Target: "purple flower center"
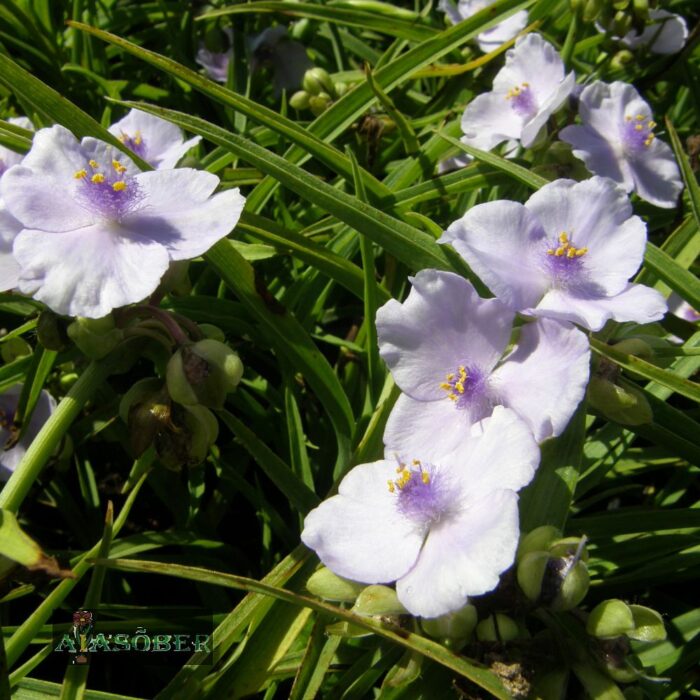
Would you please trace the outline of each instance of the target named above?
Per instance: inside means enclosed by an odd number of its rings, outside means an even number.
[[[445,377],[445,382],[440,384],[440,388],[447,392],[448,398],[453,401],[458,409],[466,409],[484,401],[487,393],[487,384],[485,375],[477,366],[465,364],[458,365],[454,372],[448,373]]]
[[[506,98],[510,103],[511,108],[519,115],[527,119],[531,118],[537,111],[537,105],[533,94],[528,82],[524,82],[519,86],[515,86],[508,91]]]
[[[111,169],[104,168],[94,160],[90,160],[88,164],[90,168],[77,171],[74,176],[77,181],[77,191],[78,199],[82,206],[92,212],[96,212],[104,218],[118,222],[142,200],[137,183],[130,177],[126,176],[126,167],[117,160],[111,161]]]
[[[445,481],[433,465],[424,465],[418,460],[413,460],[410,466],[402,463],[397,467],[397,479],[388,481],[389,491],[397,495],[399,510],[407,517],[421,524],[435,523],[450,513],[452,500],[449,496]]]
[[[622,129],[622,140],[625,151],[629,154],[633,155],[642,152],[651,145],[655,137],[653,130],[657,124],[644,114],[638,114],[634,116],[627,115]]]
[[[139,130],[132,136],[124,132],[119,135],[119,140],[132,151],[140,157],[145,159],[146,151],[146,145]]]
[[[556,242],[547,247],[545,259],[547,268],[556,283],[562,285],[576,279],[583,267],[583,263],[582,259],[588,251],[587,247],[578,248],[570,241],[567,232],[562,232],[559,236]]]

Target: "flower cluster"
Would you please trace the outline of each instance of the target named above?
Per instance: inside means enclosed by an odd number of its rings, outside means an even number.
[[[139,301],[153,293],[171,263],[199,256],[233,229],[246,202],[237,189],[214,194],[220,179],[211,173],[173,166],[199,139],[184,141],[179,129],[157,118],[132,112],[109,130],[135,153],[158,169],[140,173],[132,160],[114,147],[90,137],[79,142],[71,132],[59,125],[37,131],[28,155],[1,175],[0,184],[0,237],[4,246],[0,285],[4,289],[16,287],[61,314],[98,318],[119,307]]]
[[[600,330],[609,321],[647,323],[659,320],[667,310],[661,293],[629,281],[642,264],[646,243],[646,225],[633,211],[625,181],[608,172],[580,182],[561,178],[544,186],[523,204],[504,200],[475,205],[449,226],[438,242],[451,245],[496,297],[482,299],[469,281],[454,273],[430,269],[417,272],[405,302],[391,300],[378,310],[376,320],[379,351],[402,392],[388,419],[384,435],[385,459],[353,468],[339,484],[338,492],[306,516],[302,539],[334,574],[366,584],[396,583],[397,600],[413,615],[434,618],[460,610],[471,597],[490,592],[514,560],[519,534],[517,492],[531,481],[539,461],[538,442],[561,435],[587,392],[591,351],[586,333]],[[494,82],[494,91],[474,99],[463,116],[464,142],[489,148],[510,138],[532,146],[549,116],[565,101],[575,84],[553,47],[534,34],[518,40]],[[656,176],[666,184],[656,186],[634,179],[638,193],[663,205],[662,188],[677,197],[672,171],[661,166],[663,148],[654,140],[650,112],[630,85],[595,83],[581,93],[582,115],[592,95],[606,89],[623,93],[634,115],[616,105],[605,104],[604,113],[622,118],[618,132],[595,114],[592,121],[612,151],[613,137],[619,140],[615,156],[635,178],[644,167],[637,155],[657,154]],[[567,127],[561,138],[576,138],[581,127]]]
[[[517,40],[513,49],[507,52],[505,65],[494,78],[492,91],[478,96],[468,104],[462,117],[463,144],[489,151],[505,141],[508,155],[513,155],[519,144],[528,149],[543,140],[546,123],[552,114],[564,106],[568,97],[574,93],[578,94],[580,125],[570,125],[561,130],[559,137],[573,147],[573,154],[584,162],[592,173],[610,178],[631,192],[659,207],[670,208],[674,206],[683,187],[678,167],[670,147],[655,136],[656,125],[651,109],[632,85],[621,82],[606,83],[597,81],[585,87],[575,85],[574,73],[565,74],[564,64],[553,46],[537,35],[530,34]],[[448,162],[450,166],[467,164],[463,156]]]

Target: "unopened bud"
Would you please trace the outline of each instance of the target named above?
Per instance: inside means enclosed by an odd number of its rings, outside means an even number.
[[[649,19],[649,4],[648,0],[633,0],[633,10],[636,18],[638,22],[646,23]]]
[[[535,551],[524,554],[520,559],[517,568],[517,578],[519,586],[525,595],[530,601],[535,602],[539,601],[542,591],[544,577],[550,560],[549,554],[545,551]]]
[[[603,0],[585,0],[582,16],[584,22],[592,22],[596,20],[600,14],[603,8]]]
[[[90,359],[101,359],[114,349],[121,341],[123,337],[123,331],[115,327],[114,319],[111,314],[102,318],[96,319],[78,317],[67,327],[67,334],[79,349]]]
[[[518,625],[511,617],[501,613],[495,613],[478,623],[476,630],[476,635],[479,641],[488,642],[507,642],[516,639],[520,636]]]
[[[120,416],[129,428],[129,437],[133,455],[137,457],[144,453],[153,442],[159,433],[171,428],[171,406],[169,398],[162,384],[159,380],[152,378],[138,381],[129,389],[120,402],[119,411]]]
[[[620,599],[610,599],[600,603],[590,612],[586,625],[586,631],[591,635],[600,638],[613,638],[627,634],[634,629],[634,620],[632,612],[629,606]]]
[[[221,342],[225,342],[225,335],[223,331],[218,327],[212,324],[202,323],[201,324],[197,324],[200,331],[206,338],[214,340]]]
[[[611,65],[614,69],[621,70],[634,61],[634,56],[628,49],[624,49],[617,52],[611,59]]]
[[[315,67],[306,71],[303,79],[302,86],[304,90],[312,95],[317,95],[323,91],[330,93],[334,93],[334,86],[329,74],[323,68]]]
[[[615,36],[623,36],[629,32],[632,28],[632,19],[630,15],[623,11],[617,11],[614,16],[611,28]]]
[[[308,92],[302,90],[294,93],[289,99],[289,105],[294,109],[300,111],[307,109],[309,106],[309,102],[310,96]]]
[[[218,434],[218,423],[214,415],[206,408],[200,405],[186,406],[171,404],[170,425],[156,435],[155,440],[155,448],[159,459],[164,466],[170,469],[178,469],[183,466],[193,466],[203,461],[206,457],[211,446],[215,441]]]
[[[352,609],[353,611],[362,615],[374,616],[377,615],[396,615],[407,614],[407,610],[399,600],[396,592],[394,589],[384,585],[370,585],[363,589],[359,594]]]
[[[550,578],[550,586],[558,577],[559,583],[559,589],[553,597],[549,606],[553,611],[566,611],[575,608],[585,597],[589,588],[590,580],[586,564],[582,561],[578,561],[572,564],[565,559],[551,559],[552,562],[561,562],[565,564]]]
[[[348,89],[348,85],[343,82],[337,82],[333,84],[335,88],[335,93],[338,98],[342,96],[347,93]]]
[[[19,337],[15,337],[4,341],[0,347],[0,355],[5,363],[10,363],[22,357],[28,356],[32,354],[32,348],[25,340]]]
[[[653,414],[647,399],[641,391],[629,385],[624,388],[604,378],[593,376],[590,381],[587,394],[589,403],[607,418],[623,425],[639,425],[650,423],[653,419]]]
[[[341,602],[354,602],[359,594],[365,587],[365,585],[338,576],[326,567],[322,567],[311,575],[306,584],[307,590],[313,595],[326,600]]]
[[[653,349],[648,343],[640,338],[633,338],[624,339],[614,344],[612,347],[620,352],[638,357],[642,359],[648,360],[652,359],[654,354]]]
[[[309,108],[314,116],[318,116],[326,110],[331,103],[331,98],[327,93],[323,92],[316,96],[312,96],[309,100]]]
[[[637,605],[629,605],[634,621],[634,629],[626,634],[631,638],[640,641],[650,642],[655,641],[661,641],[665,639],[667,635],[663,620],[660,614],[656,611],[645,606]]]
[[[454,649],[459,649],[470,639],[477,624],[477,611],[473,605],[468,604],[459,610],[434,618],[423,618],[420,622],[422,628],[426,634],[438,640],[445,645]]]
[[[50,310],[44,310],[39,315],[36,328],[38,340],[45,349],[56,351],[61,351],[67,348],[70,342],[66,329],[67,325],[66,321]]]
[[[201,404],[213,408],[222,408],[228,393],[234,390],[242,377],[243,366],[237,354],[226,345],[216,340],[208,338],[182,347],[171,357],[166,370],[166,378],[168,390],[173,400],[183,405]]]
[[[522,536],[518,548],[516,559],[519,561],[522,557],[531,552],[548,550],[550,544],[561,537],[561,531],[557,528],[551,525],[543,525]]]

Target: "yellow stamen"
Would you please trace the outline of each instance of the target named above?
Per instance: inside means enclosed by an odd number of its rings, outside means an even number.
[[[576,257],[580,257],[584,255],[588,252],[588,248],[586,247],[582,247],[584,248],[577,249],[575,253]]]
[[[417,459],[413,459],[412,462],[413,465],[416,466],[420,466],[421,464],[420,460]]]
[[[566,232],[562,232],[559,236],[559,242],[563,245],[567,244],[568,242],[568,236]]]
[[[104,174],[99,173],[95,173],[91,178],[91,182],[96,184],[100,184],[104,182],[105,178]]]
[[[570,259],[576,256],[577,251],[573,247],[569,247],[567,251],[566,256]]]
[[[523,82],[522,85],[523,87],[528,88],[529,88],[529,83],[527,82]]]
[[[115,159],[115,160],[112,161],[112,165],[116,172],[120,174],[124,173],[126,171],[126,167],[119,162],[119,161]]]
[[[632,117],[628,115],[628,116],[625,117],[625,121],[628,122],[632,121]]]
[[[643,129],[643,125],[641,124],[636,124],[634,128],[638,131],[642,131]]]
[[[561,246],[555,250],[554,254],[555,256],[560,257],[565,254],[566,248],[567,247]]]
[[[112,187],[114,191],[121,191],[125,190],[127,186],[126,182],[122,181],[118,181],[113,183]]]
[[[89,165],[94,169],[99,167],[99,164],[94,159],[90,159],[92,160],[89,160]]]
[[[79,179],[83,179],[87,177],[87,172],[84,168],[74,173],[74,178]]]
[[[448,398],[453,401],[455,401],[457,400],[457,396],[454,394],[452,393],[448,395]]]
[[[430,481],[430,477],[428,473],[426,472],[422,472],[421,475],[421,479],[423,483],[427,485]]]
[[[133,141],[135,145],[140,145],[142,142],[142,138],[140,132],[141,131],[137,131],[134,136]]]
[[[553,256],[555,254],[555,250],[553,248],[549,248],[547,251],[547,254]]]
[[[651,129],[655,128],[657,125],[657,123],[653,121],[649,121],[648,124],[648,128]]]
[[[636,120],[639,121],[643,121],[645,120],[645,116],[642,114],[637,114],[636,116]]]
[[[388,481],[388,488],[391,493],[394,493],[395,491],[395,486],[393,481],[389,480]]]
[[[452,385],[446,382],[444,382],[440,384],[440,388],[446,391],[451,391],[452,387]]]

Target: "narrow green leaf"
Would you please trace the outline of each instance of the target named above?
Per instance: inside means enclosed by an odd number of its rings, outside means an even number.
[[[700,385],[682,377],[671,371],[659,368],[635,356],[625,354],[594,338],[590,338],[591,348],[600,355],[605,357],[624,369],[642,376],[697,402],[700,402]]]
[[[646,249],[644,265],[691,305],[694,309],[700,309],[700,280],[693,274],[677,263],[672,257],[648,241]]]
[[[166,575],[264,594],[283,601],[308,608],[351,623],[387,639],[398,645],[412,650],[468,679],[500,699],[507,700],[510,696],[494,674],[447,649],[438,643],[406,630],[386,624],[373,618],[357,615],[347,610],[316,599],[294,593],[288,590],[260,582],[253,579],[213,571],[206,569],[161,562],[120,559],[109,559],[95,562],[117,570]]]
[[[320,500],[316,494],[294,473],[292,469],[249,429],[239,420],[227,411],[216,411],[222,421],[229,427],[244,447],[252,456],[270,479],[290,501],[292,505],[301,513],[305,514],[319,504]]]
[[[666,115],[665,122],[677,160],[680,166],[681,173],[687,189],[693,214],[698,228],[700,228],[700,188],[677,133],[670,119]]]

